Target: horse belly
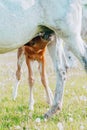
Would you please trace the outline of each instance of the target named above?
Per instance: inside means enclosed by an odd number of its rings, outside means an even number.
[[[35,8],[34,10],[34,7],[27,9],[29,10],[24,10],[22,7],[21,9],[19,5],[17,8],[18,9],[13,10],[13,8],[10,8],[6,5],[4,5],[2,0],[0,2],[0,53],[3,53],[14,49],[19,47],[23,45],[29,41],[34,37],[37,32],[37,30],[38,16],[37,18],[35,17],[37,12]],[[6,1],[10,1],[12,0],[8,0]]]

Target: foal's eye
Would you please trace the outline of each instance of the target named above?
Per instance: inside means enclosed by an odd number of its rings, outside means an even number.
[[[34,43],[36,42],[32,42],[32,45],[36,44]]]
[[[31,46],[35,45],[35,42],[31,42]]]
[[[33,46],[35,43],[36,42],[30,42],[30,46]]]

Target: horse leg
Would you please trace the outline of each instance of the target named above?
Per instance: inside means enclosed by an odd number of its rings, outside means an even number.
[[[58,43],[60,43],[56,45],[58,51],[58,49],[62,50],[60,52],[61,61],[61,65],[64,65],[62,66],[66,68],[66,72],[67,70],[69,67],[69,66],[65,53],[63,44],[63,40],[59,38],[58,39]]]
[[[70,6],[69,12],[67,12],[66,20],[65,18],[63,25],[65,26],[63,26],[65,28],[62,28],[62,26],[61,27],[62,33],[63,31],[65,35],[66,33],[66,36],[64,37],[62,37],[64,41],[68,46],[71,50],[81,63],[84,67],[87,73],[87,46],[84,42],[81,37],[81,31],[82,27],[81,29],[82,21],[82,8],[81,4],[79,0],[75,1],[72,1],[72,4]]]
[[[56,80],[56,86],[54,99],[53,104],[49,111],[43,116],[46,118],[48,118],[52,116],[57,110],[61,110],[62,106],[62,102],[64,89],[65,80],[66,76],[65,78],[66,74],[66,69],[65,64],[66,63],[62,62],[62,57],[63,59],[62,55],[61,51],[62,51],[60,47],[59,48],[60,45],[58,44],[60,44],[58,40],[57,39],[57,44],[56,42],[54,43],[49,44],[48,47],[49,52],[53,62],[56,74],[56,78],[57,82]]]
[[[48,80],[46,72],[45,63],[45,57],[43,55],[43,58],[41,62],[39,62],[39,69],[41,77],[41,81],[44,87],[46,92],[47,102],[48,103],[51,105],[52,105],[53,99],[53,95],[48,83]]]
[[[87,73],[87,46],[82,39],[81,36],[75,35],[77,36],[71,37],[73,36],[69,37],[71,38],[65,39],[65,43],[66,41],[68,45],[73,54],[75,55],[80,62],[84,68]]]
[[[57,81],[55,93],[54,100],[53,104],[49,111],[45,114],[45,118],[48,118],[52,116],[57,110],[61,110],[62,106],[63,93],[64,89],[65,77],[66,71],[65,66],[64,68],[61,64],[62,62],[60,56],[61,58],[60,52],[61,51],[57,49],[59,48],[54,45],[56,44],[52,44],[51,46],[50,44],[48,48],[50,53],[53,60],[54,66],[56,70]],[[87,72],[87,48],[85,44],[81,38],[80,35],[73,35],[73,32],[72,35],[65,39],[64,37],[65,43],[67,43],[71,50],[79,60],[81,62]]]
[[[56,26],[54,25],[55,30],[58,37],[58,34],[61,36],[64,41],[70,48],[71,50],[79,60],[81,62],[87,72],[87,48],[83,40],[82,39],[80,33],[81,35],[81,30],[82,14],[82,8],[81,4],[79,0],[75,1],[72,1],[72,2],[69,7],[64,18],[59,24],[58,26],[58,21],[56,21]],[[49,111],[45,114],[45,117],[48,118],[54,114],[58,109],[61,109],[62,104],[62,100],[64,84],[64,80],[63,76],[65,76],[61,74],[61,71],[59,66],[62,66],[58,64],[60,64],[59,59],[56,58],[57,54],[56,56],[57,52],[55,55],[55,58],[52,54],[52,58],[53,56],[55,60],[54,61],[57,74],[57,83],[55,95],[53,105]],[[61,33],[58,33],[58,29],[59,27]],[[52,51],[56,50],[53,47]],[[65,73],[63,69],[63,74]],[[59,77],[59,81],[58,83],[58,79]]]
[[[29,80],[28,78],[29,82],[29,87],[30,91],[29,102],[29,110],[33,110],[34,108],[34,103],[33,90],[34,80],[33,71],[32,62],[26,55],[26,62],[28,69]]]
[[[15,100],[17,96],[18,87],[21,76],[21,67],[24,60],[24,53],[22,48],[19,48],[17,54],[17,65],[16,78],[15,84],[13,88],[13,92],[12,96],[13,100]]]

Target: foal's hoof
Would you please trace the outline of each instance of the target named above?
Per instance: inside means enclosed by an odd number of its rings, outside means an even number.
[[[34,108],[33,107],[29,107],[29,109],[30,111],[34,111]]]
[[[17,96],[16,95],[12,95],[12,100],[15,101]]]
[[[49,91],[49,97],[47,97],[47,104],[48,102],[49,106],[52,106],[53,102],[53,98],[54,100],[53,95],[50,89]]]
[[[34,105],[32,104],[29,105],[29,110],[32,111],[34,111]]]

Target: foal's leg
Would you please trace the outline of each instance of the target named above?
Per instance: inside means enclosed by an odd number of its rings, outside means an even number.
[[[43,59],[40,63],[39,61],[39,69],[41,77],[41,80],[46,92],[47,102],[51,105],[52,105],[53,99],[53,95],[48,83],[47,74],[46,74],[45,61],[44,57],[43,55]]]
[[[15,100],[17,96],[18,87],[21,75],[21,67],[24,60],[24,53],[22,48],[19,48],[17,54],[17,65],[16,78],[15,84],[13,88],[13,93],[12,97],[13,95],[13,100]]]
[[[62,106],[62,102],[64,89],[65,79],[66,73],[66,69],[65,65],[62,61],[62,57],[63,59],[62,55],[61,51],[62,51],[60,47],[58,46],[60,46],[59,43],[60,44],[57,40],[58,44],[56,44],[56,42],[54,43],[49,44],[48,47],[49,52],[53,62],[56,74],[56,78],[57,82],[56,80],[56,86],[54,99],[53,104],[50,110],[46,113],[44,117],[47,118],[51,117],[57,110],[61,110]]]
[[[28,78],[29,82],[30,93],[29,102],[29,110],[33,110],[34,108],[34,103],[33,90],[34,80],[33,71],[32,62],[26,55],[26,62],[28,69],[29,80]]]

